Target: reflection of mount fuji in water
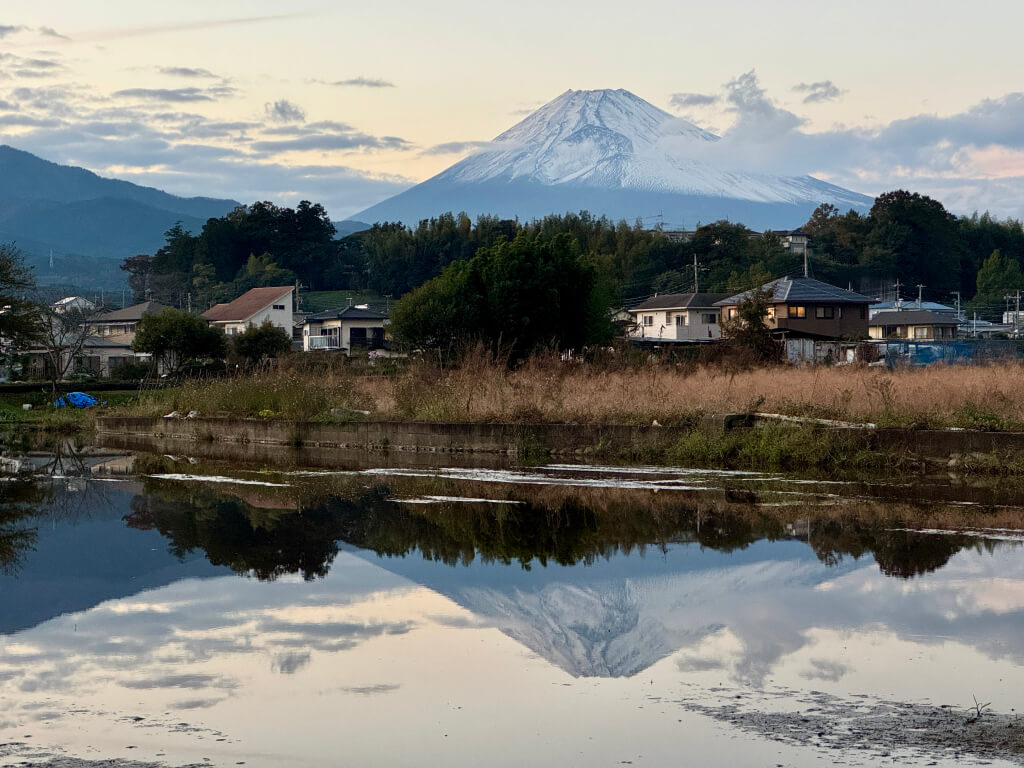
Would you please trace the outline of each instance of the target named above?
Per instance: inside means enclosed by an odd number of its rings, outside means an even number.
[[[530,570],[480,565],[454,570],[411,558],[381,560],[366,552],[356,553],[388,570],[435,590],[471,612],[481,623],[494,627],[575,677],[614,677],[635,675],[663,658],[721,628],[721,606],[728,601],[740,605],[750,599],[758,603],[781,593],[808,592],[823,583],[866,564],[849,561],[837,568],[826,569],[804,542],[759,542],[740,552],[724,553],[703,549],[697,544],[671,545],[663,552],[652,548],[646,554],[618,555],[585,567],[552,566]]]

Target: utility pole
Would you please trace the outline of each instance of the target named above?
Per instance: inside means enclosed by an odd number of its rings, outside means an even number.
[[[694,294],[699,293],[699,287],[698,266],[697,255],[695,251],[694,256],[693,268],[694,272]]]
[[[956,296],[956,316],[959,323],[961,316],[961,291],[956,291],[952,294]]]
[[[1004,295],[1004,300],[1008,302],[1013,299],[1014,303],[1013,322],[1014,328],[1013,334],[1015,338],[1018,337],[1020,330],[1020,289],[1016,289],[1015,294]]]
[[[901,284],[898,277],[894,286],[895,290],[895,295],[894,308],[898,310],[901,308],[901,301],[900,292]]]
[[[918,292],[918,308],[921,309],[923,308],[922,299],[922,292],[925,285],[921,284],[917,284]]]

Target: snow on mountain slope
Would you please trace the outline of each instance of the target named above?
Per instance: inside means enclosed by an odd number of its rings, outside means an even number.
[[[803,222],[816,206],[826,201],[842,208],[867,209],[872,199],[808,176],[778,176],[723,168],[722,153],[713,151],[719,137],[662,110],[627,91],[621,90],[566,91],[479,150],[432,178],[355,216],[364,221],[409,219],[410,215],[431,216],[449,209],[521,217],[588,208],[592,213],[624,218],[657,212],[657,205],[692,219],[726,218],[744,214],[766,220],[789,216]],[[739,219],[750,226],[764,226],[760,221]],[[736,202],[755,204],[753,215],[749,206],[736,206]],[[718,202],[709,206],[701,202],[708,198]]]

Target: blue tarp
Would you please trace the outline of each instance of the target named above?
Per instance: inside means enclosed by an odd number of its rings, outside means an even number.
[[[91,407],[97,405],[99,401],[91,395],[81,392],[71,392],[54,401],[53,405],[56,407],[72,407],[82,409]]]

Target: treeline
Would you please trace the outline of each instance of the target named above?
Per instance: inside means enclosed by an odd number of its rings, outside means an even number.
[[[199,308],[232,298],[250,287],[299,281],[309,290],[368,290],[397,298],[438,276],[453,262],[469,262],[481,248],[492,248],[501,240],[511,243],[520,236],[541,245],[566,235],[606,289],[609,302],[621,304],[658,292],[684,292],[694,289],[694,260],[700,291],[726,292],[743,289],[802,268],[803,255],[786,248],[775,233],[753,233],[741,224],[721,221],[703,225],[683,238],[585,213],[554,215],[527,223],[483,215],[474,222],[465,214],[446,213],[411,227],[398,223],[377,224],[365,231],[340,239],[322,206],[304,201],[294,210],[263,202],[239,208],[221,219],[210,219],[197,236],[176,227],[166,232],[166,243],[156,254],[131,257],[123,265],[136,298],[149,297],[182,307],[187,300]],[[998,220],[986,214],[957,218],[932,198],[899,190],[881,195],[867,215],[822,204],[804,226],[813,252],[809,267],[818,278],[874,296],[891,293],[895,280],[908,287],[905,295],[915,295],[920,284],[926,299],[952,303],[955,291],[985,316],[1002,311],[1004,294],[1024,288],[1024,230],[1018,220]]]

